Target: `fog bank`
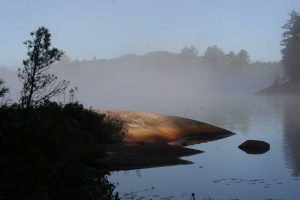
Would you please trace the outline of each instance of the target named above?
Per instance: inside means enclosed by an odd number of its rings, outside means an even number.
[[[112,59],[75,60],[72,61],[68,56],[64,56],[60,62],[52,66],[51,70],[61,79],[69,80],[71,83],[70,88],[78,87],[78,92],[75,92],[75,99],[87,106],[91,106],[95,108],[104,108],[143,111],[153,111],[146,108],[155,105],[160,106],[180,102],[183,104],[187,101],[198,101],[203,95],[239,95],[252,94],[272,84],[281,77],[282,71],[280,64],[276,62],[250,62],[248,54],[244,49],[237,53],[231,52],[225,53],[216,46],[208,47],[204,55],[198,55],[197,50],[193,47],[184,47],[180,53],[175,53],[163,51],[152,52],[142,55],[128,54]],[[15,101],[18,99],[21,86],[17,79],[16,72],[1,68],[0,75],[5,81],[7,86],[10,87],[10,98]],[[56,98],[57,101],[66,102],[70,100],[68,92]]]

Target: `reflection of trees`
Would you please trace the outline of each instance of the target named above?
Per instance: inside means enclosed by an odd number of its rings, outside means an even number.
[[[141,171],[138,169],[136,170],[134,171],[136,171],[136,175],[140,178],[142,177]]]
[[[285,155],[288,167],[292,168],[293,170],[293,176],[300,176],[300,147],[299,143],[300,139],[300,119],[299,117],[300,103],[295,101],[294,100],[298,100],[299,102],[299,99],[294,99],[286,105],[284,112],[284,117],[283,121],[284,133],[285,151]]]
[[[52,164],[45,160],[45,157],[40,156],[38,153],[34,152],[30,158],[23,159],[14,159],[8,160],[1,157],[0,160],[0,193],[1,199],[32,199],[65,200],[103,200],[101,199],[110,200],[119,200],[118,193],[114,191],[116,186],[107,179],[107,175],[94,169],[77,162],[73,162],[61,164],[58,166]]]

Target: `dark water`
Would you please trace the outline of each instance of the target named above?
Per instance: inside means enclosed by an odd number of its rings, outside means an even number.
[[[194,148],[204,150],[205,153],[184,158],[195,164],[127,171],[113,172],[109,180],[117,184],[117,189],[125,199],[157,199],[191,199],[191,193],[195,193],[197,199],[289,199],[294,200],[300,198],[300,99],[289,97],[280,98],[247,96],[240,97],[227,97],[211,96],[209,97],[201,97],[191,100],[187,99],[174,102],[170,104],[162,102],[160,107],[153,107],[149,106],[143,110],[186,117],[210,123],[229,130],[238,134],[228,138],[212,142],[190,146]],[[248,139],[265,140],[271,144],[271,150],[264,154],[258,155],[251,155],[239,150],[236,146]]]

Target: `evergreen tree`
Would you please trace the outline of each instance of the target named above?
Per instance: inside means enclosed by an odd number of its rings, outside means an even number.
[[[300,15],[294,9],[290,14],[290,18],[284,26],[282,27],[285,31],[282,36],[283,40],[282,38],[281,44],[283,47],[282,52],[281,50],[282,56],[282,61],[285,71],[286,75],[290,78],[291,81],[294,81],[299,80],[300,76]]]
[[[58,81],[56,75],[49,73],[49,69],[50,65],[60,60],[61,56],[63,55],[63,51],[51,47],[51,35],[48,30],[48,29],[44,27],[40,27],[35,32],[31,32],[32,40],[28,40],[24,42],[27,48],[27,54],[28,58],[23,60],[24,69],[18,69],[18,76],[20,80],[23,84],[23,88],[21,92],[21,105],[27,110],[40,104],[48,100],[51,98],[60,94],[67,88],[69,82],[65,81]]]

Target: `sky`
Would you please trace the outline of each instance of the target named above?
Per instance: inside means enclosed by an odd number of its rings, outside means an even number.
[[[209,45],[217,45],[226,52],[231,50],[236,51],[246,49],[249,53],[252,61],[256,60],[269,61],[279,61],[281,57],[280,52],[280,43],[282,31],[281,27],[289,17],[288,13],[293,9],[300,11],[300,0],[294,0],[80,0],[0,0],[0,14],[1,34],[0,41],[0,66],[8,67],[14,69],[21,66],[22,61],[26,56],[26,49],[22,42],[30,38],[29,33],[41,26],[47,27],[51,32],[53,46],[62,50],[73,59],[91,59],[95,57],[99,59],[116,57],[129,53],[142,54],[152,51],[160,50],[178,52],[184,47],[193,45],[202,54]]]

